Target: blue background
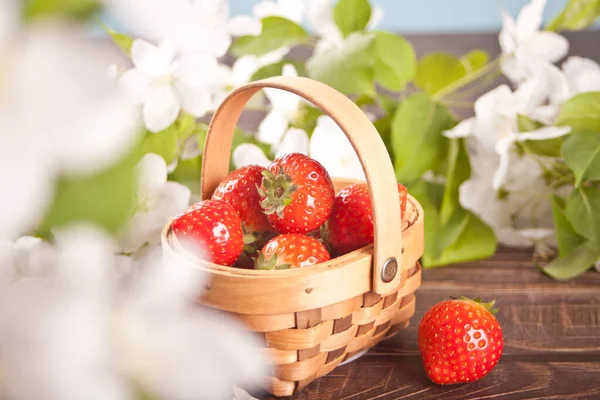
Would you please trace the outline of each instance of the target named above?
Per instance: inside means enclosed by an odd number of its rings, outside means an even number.
[[[501,29],[501,17],[500,12],[503,8],[510,14],[516,17],[523,5],[527,4],[528,0],[371,0],[371,3],[384,9],[384,18],[378,28],[397,32],[418,33],[451,33],[497,31]],[[251,14],[253,5],[258,2],[255,0],[230,0],[231,15]],[[564,6],[568,0],[547,0],[543,21],[547,22],[557,15]]]

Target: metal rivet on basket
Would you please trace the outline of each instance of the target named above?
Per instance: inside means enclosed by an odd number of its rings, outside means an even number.
[[[388,259],[387,259],[383,265],[381,275],[383,282],[388,283],[392,281],[396,275],[397,274],[398,266],[396,259],[393,257]]]

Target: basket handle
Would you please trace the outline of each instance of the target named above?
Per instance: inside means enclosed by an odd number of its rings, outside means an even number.
[[[378,132],[360,108],[347,97],[331,87],[320,82],[305,77],[288,77],[278,76],[250,83],[235,90],[224,100],[216,111],[209,126],[205,143],[201,177],[201,199],[209,198],[218,185],[229,173],[231,147],[235,128],[245,105],[255,93],[264,88],[276,88],[293,93],[312,103],[333,119],[347,136],[359,158],[366,176],[370,194],[374,221],[374,245],[372,281],[372,290],[379,294],[385,294],[397,289],[401,283],[402,237],[400,203],[394,170],[385,146]]]

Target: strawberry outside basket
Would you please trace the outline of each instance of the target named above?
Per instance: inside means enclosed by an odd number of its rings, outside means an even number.
[[[272,88],[291,92],[314,104],[331,117],[347,135],[362,163],[371,197],[374,222],[374,243],[326,262],[303,268],[266,271],[240,269],[218,265],[198,259],[183,250],[172,233],[171,222],[164,228],[162,235],[163,254],[167,260],[175,258],[208,274],[208,283],[197,298],[201,305],[230,313],[262,338],[270,361],[270,372],[265,389],[274,396],[290,396],[314,380],[331,372],[336,366],[407,326],[415,308],[415,291],[421,282],[421,268],[418,262],[424,248],[423,211],[419,203],[409,194],[405,216],[401,220],[399,199],[393,166],[380,135],[362,111],[347,97],[325,84],[306,78],[280,76],[250,83],[236,90],[225,99],[213,116],[206,138],[201,177],[201,199],[209,199],[219,183],[229,172],[231,148],[234,130],[245,105],[253,95],[263,88]],[[355,180],[333,179],[336,192]]]

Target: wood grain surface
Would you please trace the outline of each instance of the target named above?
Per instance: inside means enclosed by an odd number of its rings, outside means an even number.
[[[439,399],[600,399],[600,273],[590,272],[574,281],[566,283],[557,282],[541,274],[530,261],[532,252],[527,249],[510,249],[500,248],[494,258],[484,261],[423,271],[423,283],[416,293],[416,312],[409,327],[401,331],[393,338],[381,343],[357,361],[337,368],[331,373],[308,386],[300,393],[290,398],[294,400]],[[504,353],[498,365],[483,379],[466,385],[439,386],[432,383],[426,377],[418,351],[417,342],[418,323],[426,311],[437,302],[459,293],[468,296],[481,296],[495,298],[500,309],[497,315],[502,328],[505,341]],[[274,399],[263,394],[263,399]]]

